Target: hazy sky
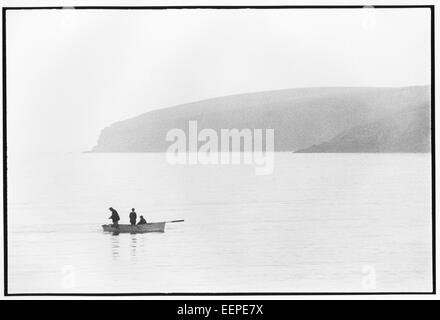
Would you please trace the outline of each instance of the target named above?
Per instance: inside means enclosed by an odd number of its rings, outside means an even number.
[[[306,10],[302,9],[274,10],[51,10],[7,11],[7,43],[8,151],[82,151],[90,149],[96,142],[101,129],[113,122],[129,118],[147,111],[202,99],[238,93],[311,86],[400,86],[430,84],[430,17],[428,9],[360,9]]]

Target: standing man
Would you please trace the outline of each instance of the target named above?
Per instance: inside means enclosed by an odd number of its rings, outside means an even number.
[[[130,220],[130,224],[132,225],[136,225],[137,214],[136,213],[134,208],[132,208],[132,210],[129,215]]]
[[[120,219],[120,218],[117,212],[114,208],[110,207],[109,209],[111,212],[111,217],[110,215],[109,219],[112,219],[113,225],[113,227],[118,228],[118,222]]]

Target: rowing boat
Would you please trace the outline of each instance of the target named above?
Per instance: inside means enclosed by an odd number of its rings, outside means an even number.
[[[111,224],[102,225],[104,232],[121,233],[136,233],[159,232],[164,232],[166,223],[170,223],[185,222],[181,219],[179,220],[175,220],[160,222],[149,223],[138,225],[123,224],[119,224],[118,227],[115,227]]]
[[[112,225],[113,224],[102,225],[104,232],[121,233],[136,233],[159,232],[164,232],[166,222],[157,222],[155,223],[149,223],[140,225],[120,224],[119,224],[117,228]]]

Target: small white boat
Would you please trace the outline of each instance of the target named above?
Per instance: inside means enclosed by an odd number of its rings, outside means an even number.
[[[166,222],[157,222],[155,223],[148,223],[140,225],[120,224],[119,224],[117,228],[113,226],[113,224],[102,225],[104,232],[121,233],[136,233],[159,232],[164,232]]]

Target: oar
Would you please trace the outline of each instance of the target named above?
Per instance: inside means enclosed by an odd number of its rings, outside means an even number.
[[[168,223],[183,222],[185,221],[182,219],[180,220],[177,220],[167,221],[164,222]]]

